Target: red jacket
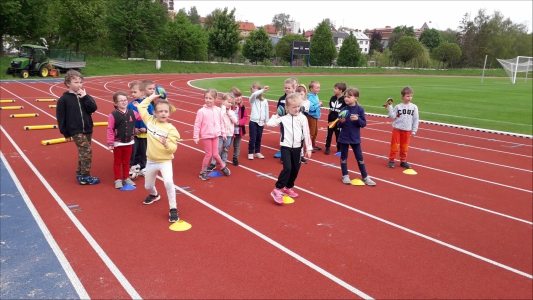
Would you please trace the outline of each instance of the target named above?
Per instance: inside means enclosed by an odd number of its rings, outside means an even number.
[[[239,123],[240,131],[239,130],[241,137],[242,137],[246,135],[245,125],[247,124],[249,117],[246,110],[244,105],[241,105],[239,108],[239,113],[238,111],[237,118]],[[235,107],[231,108],[233,109],[237,108]]]

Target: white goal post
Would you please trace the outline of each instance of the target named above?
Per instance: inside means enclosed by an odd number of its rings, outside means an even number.
[[[497,59],[504,69],[509,76],[512,84],[515,84],[518,71],[519,72],[525,72],[525,79],[527,82],[527,77],[529,72],[533,71],[533,57],[521,56],[517,56],[516,58],[510,59]]]

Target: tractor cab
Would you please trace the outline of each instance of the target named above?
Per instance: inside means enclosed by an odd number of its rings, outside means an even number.
[[[30,75],[38,75],[42,77],[45,77],[49,75],[51,68],[49,61],[49,55],[48,48],[43,46],[33,45],[27,44],[23,44],[20,49],[19,56],[11,60],[11,67],[7,69],[7,74],[14,74],[20,73],[21,78],[26,78]]]

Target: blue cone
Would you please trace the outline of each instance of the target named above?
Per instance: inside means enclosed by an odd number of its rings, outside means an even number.
[[[281,158],[281,151],[278,151],[274,156],[274,158]]]
[[[338,152],[333,155],[337,156],[341,156],[341,152]]]
[[[208,175],[208,177],[216,178],[217,177],[221,177],[222,175],[219,171],[215,170],[211,172]]]
[[[127,191],[134,190],[137,188],[134,186],[129,184],[125,184],[120,190],[123,191]]]

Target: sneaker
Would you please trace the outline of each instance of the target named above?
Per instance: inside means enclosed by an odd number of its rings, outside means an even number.
[[[239,164],[238,159],[236,158],[233,159],[233,164],[234,166],[238,166]]]
[[[400,165],[400,167],[407,168],[405,169],[409,169],[411,168],[409,163],[405,162],[401,162]]]
[[[328,147],[326,147],[324,154],[327,155],[331,154],[330,153],[330,148]]]
[[[202,172],[201,174],[200,172],[199,178],[203,180],[209,180],[209,177],[207,173],[206,172]]]
[[[315,150],[319,150],[318,151],[323,149],[320,147],[316,146],[312,148]]]
[[[347,184],[351,184],[351,179],[350,181],[349,175],[343,175],[342,179],[342,183]]]
[[[124,181],[125,184],[128,184],[134,186],[136,185],[133,181],[132,179],[128,178],[127,177]]]
[[[271,195],[275,202],[279,204],[283,204],[283,194],[282,194],[280,189],[275,188],[271,193],[270,195]]]
[[[230,176],[231,172],[230,171],[227,167],[226,165],[225,167],[221,169],[221,170],[225,176]]]
[[[144,177],[145,175],[145,168],[144,168],[140,170],[138,174],[138,176],[140,176]]]
[[[207,172],[211,172],[217,167],[213,164],[210,164],[207,168]]]
[[[301,159],[301,163],[306,164],[307,164],[307,159],[306,158],[302,156]]]
[[[249,160],[253,160],[254,159],[254,155],[252,154],[248,154],[248,158]]]
[[[255,153],[254,156],[255,158],[264,159],[264,156],[260,153]]]
[[[159,200],[160,200],[160,195],[155,195],[155,196],[150,194],[149,195],[143,202],[143,204],[144,204],[148,205],[153,203]]]
[[[394,161],[389,161],[388,164],[389,169],[390,168],[394,168],[395,166],[395,165]]]
[[[81,176],[81,174],[78,180],[78,183],[81,185],[89,185],[98,184],[100,181],[100,179],[95,177],[90,176],[90,175],[85,176]]]
[[[82,176],[78,174],[76,176],[77,181],[80,182]]]
[[[274,156],[274,158],[280,158],[281,156],[281,151],[278,151]]]
[[[292,198],[294,198],[298,197],[298,194],[291,189],[293,188],[288,188],[284,187],[286,188],[281,189],[281,193],[283,193],[283,194],[288,196]]]
[[[170,209],[169,214],[169,222],[175,222],[179,221],[178,213],[177,209],[173,208],[174,209]]]
[[[132,166],[130,169],[130,178],[133,180],[137,179],[138,175],[139,177],[140,165],[139,164]]]
[[[376,184],[375,182],[371,180],[369,176],[368,176],[364,178],[363,177],[363,181],[366,185],[371,186],[375,186]]]
[[[119,180],[115,180],[115,188],[118,189],[122,188],[123,187],[123,183],[121,179],[117,179]]]

